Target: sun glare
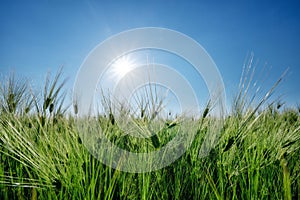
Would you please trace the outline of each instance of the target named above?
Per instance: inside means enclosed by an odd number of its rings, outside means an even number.
[[[135,63],[133,59],[128,56],[123,56],[115,61],[112,65],[112,72],[114,77],[122,78],[124,76],[134,68]]]

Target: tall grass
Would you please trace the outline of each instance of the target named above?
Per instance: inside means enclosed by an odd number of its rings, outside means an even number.
[[[76,127],[77,119],[72,115],[67,116],[63,102],[64,97],[63,86],[65,81],[61,79],[61,70],[57,74],[51,83],[49,75],[46,81],[44,92],[39,95],[33,95],[26,82],[20,82],[11,76],[1,86],[0,137],[0,199],[300,199],[300,129],[299,110],[278,106],[281,102],[271,102],[267,101],[282,78],[278,80],[262,98],[254,91],[254,96],[248,95],[254,79],[252,75],[251,61],[245,67],[240,90],[233,104],[232,113],[227,116],[222,127],[220,139],[217,145],[204,157],[199,155],[199,150],[213,119],[209,114],[209,107],[203,111],[202,117],[195,122],[197,126],[181,127],[197,134],[191,146],[184,155],[170,165],[160,170],[138,174],[122,172],[106,166],[92,156],[83,144],[82,139]],[[135,152],[142,150],[150,151],[165,145],[182,125],[177,122],[175,126],[172,121],[163,121],[155,140],[144,140],[128,136],[123,136],[117,121],[112,120],[116,116],[108,105],[108,115],[100,115],[93,119],[109,136],[112,141],[122,148]],[[145,123],[145,120],[137,120],[136,123]],[[152,116],[143,115],[148,121]],[[141,106],[140,115],[145,108]]]

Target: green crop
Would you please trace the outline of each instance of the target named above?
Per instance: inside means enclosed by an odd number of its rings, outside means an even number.
[[[33,94],[26,81],[16,81],[15,76],[9,76],[7,80],[1,83],[0,88],[0,199],[148,199],[300,199],[300,126],[299,109],[288,108],[283,106],[281,101],[267,102],[269,98],[282,79],[282,76],[263,97],[259,98],[258,92],[250,94],[253,78],[250,61],[245,68],[241,81],[240,90],[232,104],[232,110],[225,118],[223,122],[219,141],[206,156],[200,156],[199,151],[203,141],[214,119],[210,114],[210,104],[205,108],[198,119],[191,119],[180,116],[174,120],[168,119],[157,122],[158,128],[154,125],[155,130],[160,130],[153,136],[143,139],[124,134],[118,125],[111,99],[107,98],[102,99],[106,106],[106,113],[86,119],[77,119],[78,108],[75,101],[74,105],[74,115],[63,106],[66,93],[62,92],[65,80],[61,80],[61,71],[59,71],[51,83],[49,75],[46,80],[44,91],[40,94]],[[77,127],[80,122],[92,131],[94,126],[100,128],[112,142],[124,149],[134,152],[146,152],[153,151],[167,144],[174,136],[181,127],[197,134],[190,147],[180,158],[170,165],[160,170],[144,173],[129,173],[116,170],[106,166],[92,156],[84,145]],[[145,134],[150,134],[149,124],[153,119],[153,115],[147,107],[149,102],[158,101],[158,106],[162,105],[162,101],[148,97],[152,100],[148,102],[140,99],[140,107],[136,114],[136,118],[131,124],[134,130],[139,130]],[[183,127],[191,123],[196,126]],[[181,123],[182,119],[190,123]],[[126,113],[123,109],[119,114]]]

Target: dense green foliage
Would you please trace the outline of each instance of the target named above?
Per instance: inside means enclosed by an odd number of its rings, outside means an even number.
[[[212,118],[207,112],[195,122],[196,126],[189,130],[195,132],[196,136],[191,146],[186,153],[172,164],[158,171],[137,174],[118,171],[106,166],[92,156],[81,142],[76,124],[76,115],[67,114],[63,108],[63,96],[61,90],[63,83],[59,84],[60,71],[52,83],[48,78],[43,93],[39,95],[33,95],[27,86],[27,82],[16,82],[11,76],[6,83],[1,85],[0,136],[0,199],[300,199],[300,129],[299,110],[284,108],[279,104],[271,104],[264,109],[260,105],[254,108],[241,106],[241,98],[236,100],[234,110],[224,121],[219,142],[205,157],[199,157],[199,150],[204,137],[210,125]],[[114,139],[120,136],[118,125],[109,114],[105,116],[99,116],[97,119],[100,125],[120,147],[133,151],[142,150],[145,144],[151,149],[159,148],[169,141],[172,135],[180,124],[171,125],[167,120],[157,137],[146,142],[122,140]]]

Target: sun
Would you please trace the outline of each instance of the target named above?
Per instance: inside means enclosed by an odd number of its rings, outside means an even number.
[[[121,78],[125,76],[128,73],[134,68],[136,63],[135,63],[134,59],[133,59],[129,56],[123,56],[119,58],[112,64],[112,68],[111,69],[114,77]]]

